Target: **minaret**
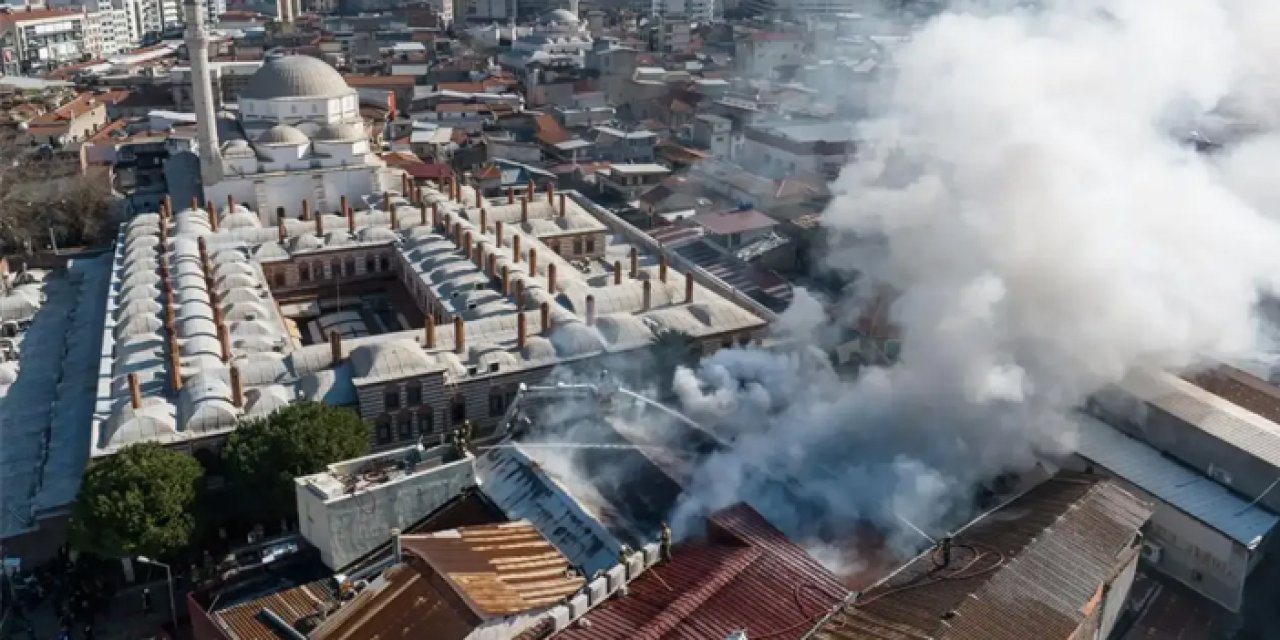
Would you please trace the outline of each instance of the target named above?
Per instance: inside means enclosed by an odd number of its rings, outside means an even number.
[[[209,39],[205,28],[206,10],[202,0],[184,0],[184,9],[187,27],[185,38],[190,59],[193,97],[197,122],[198,144],[202,184],[207,186],[217,183],[222,177],[222,166],[213,97],[209,74],[208,51]]]

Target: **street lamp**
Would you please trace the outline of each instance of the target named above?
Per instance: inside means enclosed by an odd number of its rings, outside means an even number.
[[[174,588],[171,569],[169,565],[149,558],[145,556],[139,556],[135,559],[141,563],[163,567],[166,571],[169,596],[171,616],[173,627],[175,635],[178,631],[178,627],[174,593]]]

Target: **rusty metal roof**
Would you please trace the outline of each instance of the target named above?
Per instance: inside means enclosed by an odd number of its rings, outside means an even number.
[[[433,640],[465,640],[482,622],[457,602],[448,589],[439,586],[431,568],[417,558],[410,558],[407,562],[393,566],[351,601],[345,604],[308,637],[312,640],[367,640],[375,638],[429,638]]]
[[[721,511],[709,518],[707,539],[676,545],[671,561],[654,566],[630,584],[626,595],[609,601],[588,613],[582,620],[554,637],[558,640],[638,640],[723,638],[743,629],[749,638],[799,639],[849,594],[838,579],[745,504]]]
[[[527,521],[464,528],[432,534],[401,536],[403,551],[421,558],[449,583],[475,613],[484,618],[509,615],[554,605],[576,592],[585,584],[585,578],[573,572],[568,560]]]
[[[258,618],[262,609],[269,609],[295,628],[308,619],[318,622],[320,606],[327,611],[333,608],[337,602],[328,578],[281,591],[215,612],[212,617],[230,640],[278,640],[279,634]]]
[[[943,566],[941,552],[936,548],[921,555],[844,607],[813,634],[814,640],[901,640],[926,637],[941,640],[1023,640],[1027,638],[1067,640],[1088,616],[1099,592],[1137,552],[1138,531],[1150,515],[1150,507],[1110,482],[1081,474],[1059,474],[999,509],[973,522],[954,537],[950,563]]]

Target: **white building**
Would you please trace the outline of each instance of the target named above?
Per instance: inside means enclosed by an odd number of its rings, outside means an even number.
[[[650,14],[655,17],[682,18],[690,22],[704,23],[714,21],[716,0],[650,0]]]
[[[517,70],[526,70],[532,65],[540,65],[544,67],[569,66],[580,68],[584,65],[586,53],[592,49],[593,40],[575,14],[565,9],[556,9],[541,16],[532,31],[515,39],[509,53],[504,54],[501,59],[502,66]]]
[[[125,52],[137,46],[138,42],[136,30],[130,23],[130,16],[137,12],[133,0],[48,0],[48,7],[83,12],[85,20],[84,38],[85,52],[95,58],[105,58]]]

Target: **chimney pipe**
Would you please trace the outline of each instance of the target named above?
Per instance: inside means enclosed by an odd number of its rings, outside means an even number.
[[[394,231],[399,229],[398,218],[397,212],[394,208],[388,209],[389,215],[389,221],[391,229]]]
[[[547,188],[547,200],[548,204],[554,206],[555,190],[554,184],[549,184]]]
[[[287,232],[285,219],[282,215],[278,219],[278,241],[282,244],[286,242],[287,238]]]
[[[664,283],[667,283],[668,265],[666,254],[660,254],[659,261],[659,280]]]
[[[239,368],[235,366],[230,366],[230,380],[232,389],[232,402],[235,407],[239,408],[243,407],[243,387]]]
[[[235,199],[232,194],[228,194],[227,196],[228,212],[231,213],[235,211]]]
[[[630,277],[634,279],[638,277],[638,250],[633,246],[630,251]]]
[[[496,265],[496,253],[490,252],[485,259],[486,265],[486,275],[492,279],[497,276]],[[477,242],[477,258],[484,253],[481,245]]]
[[[548,302],[545,301],[540,304],[540,327],[541,333],[545,336],[549,334],[550,326],[550,308]]]
[[[535,197],[536,193],[536,184],[534,180],[530,179],[528,183],[527,194],[529,200],[531,200]]]
[[[496,243],[499,248],[504,247],[504,224],[502,220],[497,220],[495,223],[495,231]]]
[[[221,358],[223,362],[229,362],[232,357],[231,343],[228,330],[226,324],[219,324],[217,327],[217,334],[219,339],[221,350]]]
[[[686,272],[685,277],[685,303],[692,303],[694,298],[694,281],[692,272]]]
[[[438,202],[434,202],[431,204],[432,216],[432,221],[433,229],[438,229],[441,225],[440,215]]]
[[[651,292],[652,286],[650,280],[647,279],[643,281],[643,302],[642,311],[649,311],[651,304]]]
[[[528,254],[529,273],[536,276],[537,272],[537,255],[536,248],[530,247]]]
[[[345,213],[348,223],[348,227],[349,233],[354,235],[356,231],[356,224],[354,216],[354,210],[349,206],[345,208]]]
[[[317,210],[315,217],[315,233],[317,237],[323,237],[324,232],[323,215],[322,211]]]
[[[303,198],[301,205],[301,219],[305,221],[309,221],[311,216],[311,208],[309,200]]]
[[[181,365],[179,345],[176,336],[170,332],[169,344],[170,370],[170,381],[172,390],[175,394],[180,392],[183,387],[183,383],[181,375]]]
[[[518,309],[523,309],[524,279],[516,279],[514,282],[514,301]]]
[[[216,232],[218,231],[219,219],[214,206],[211,200],[206,200],[206,209],[209,221],[211,231]]]
[[[190,207],[189,205],[190,210],[198,212],[200,209],[199,201],[197,197],[193,195],[190,200]]]
[[[401,182],[402,192],[407,198],[410,190],[409,183],[409,178],[407,173],[401,173]]]
[[[507,189],[507,200],[508,204],[514,204],[515,200],[515,195],[514,188],[509,186]]]
[[[479,211],[479,229],[482,234],[487,230],[487,212],[486,208],[481,207]]]
[[[199,255],[200,265],[206,277],[208,276],[208,259],[207,244],[204,237],[202,236],[197,238],[198,257]]]
[[[504,298],[510,296],[510,271],[508,265],[503,265],[502,270],[502,285]]]
[[[276,215],[278,220],[283,219],[286,215],[284,206],[278,206],[276,209]]]
[[[521,249],[521,240],[519,235],[513,233],[512,243],[513,261],[518,263],[522,260]]]
[[[132,408],[136,410],[141,408],[142,404],[140,385],[137,373],[129,373],[127,378],[130,392],[130,401]]]
[[[419,203],[420,217],[420,225],[425,226],[428,224],[428,220],[427,205],[423,202]]]
[[[348,198],[345,194],[340,197],[340,202],[339,215],[343,215],[347,212],[349,203]]]
[[[562,218],[566,216],[566,196],[562,192],[559,196],[559,216]]]
[[[429,349],[435,348],[435,340],[436,326],[434,316],[434,314],[429,314],[426,316],[425,327],[425,347]]]
[[[517,347],[522,351],[525,349],[527,341],[527,318],[524,312],[520,311],[517,315]]]
[[[455,347],[455,352],[460,355],[466,353],[465,323],[460,315],[456,315],[454,319]]]
[[[173,215],[173,210],[172,199],[170,195],[166,194],[163,199],[163,205],[164,209],[169,216]]]
[[[547,269],[547,288],[549,293],[554,296],[556,293],[556,264],[553,262],[549,262]]]
[[[586,306],[586,324],[589,326],[594,326],[596,318],[596,308],[594,295],[588,295],[585,300]]]
[[[529,200],[527,196],[521,200],[521,224],[528,224],[528,210]]]
[[[614,285],[621,285],[622,275],[622,263],[619,261],[614,261]]]
[[[472,235],[470,230],[463,232],[461,245],[460,246],[465,257],[469,260],[472,258]]]
[[[342,361],[342,347],[340,334],[336,331],[330,331],[329,336],[329,340],[331,352],[331,359],[334,365]]]
[[[482,194],[480,189],[478,185],[473,187],[475,205],[474,206],[478,208],[482,207]]]

